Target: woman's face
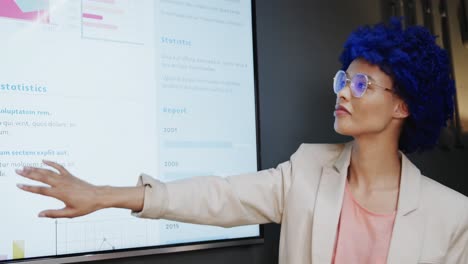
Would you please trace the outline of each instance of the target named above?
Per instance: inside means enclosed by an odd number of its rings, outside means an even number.
[[[385,130],[394,118],[400,116],[396,113],[397,105],[402,102],[396,95],[382,87],[393,89],[393,82],[390,76],[383,72],[377,65],[373,65],[362,59],[355,59],[349,66],[345,73],[350,80],[355,74],[359,73],[367,75],[371,84],[370,84],[362,97],[358,98],[353,96],[351,90],[349,82],[337,95],[336,109],[341,106],[347,109],[347,111],[339,110],[334,111],[335,119],[334,128],[337,133],[355,137],[368,134],[377,134]]]

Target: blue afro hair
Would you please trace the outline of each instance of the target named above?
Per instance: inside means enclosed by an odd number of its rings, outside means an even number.
[[[410,115],[404,122],[399,141],[399,149],[405,153],[420,152],[431,149],[437,144],[442,127],[446,126],[447,120],[452,118],[454,105],[453,101],[455,86],[452,78],[450,64],[447,52],[439,47],[435,42],[435,37],[425,28],[421,26],[410,26],[404,29],[400,18],[392,18],[389,24],[379,24],[372,26],[364,26],[351,33],[344,45],[344,49],[340,57],[343,70],[347,69],[354,59],[360,58],[380,67],[380,69],[391,77],[395,84],[394,88],[396,92],[405,102],[409,109]]]

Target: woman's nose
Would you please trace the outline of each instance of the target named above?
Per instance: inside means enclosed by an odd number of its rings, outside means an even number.
[[[338,92],[337,96],[338,98],[342,98],[348,100],[350,99],[352,95],[351,92],[350,84],[349,80],[348,80],[343,88]]]

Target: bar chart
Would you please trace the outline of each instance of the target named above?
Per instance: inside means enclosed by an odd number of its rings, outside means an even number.
[[[25,241],[23,240],[14,240],[13,243],[12,248],[13,246],[13,259],[23,259],[25,256]]]
[[[119,0],[82,0],[82,38],[107,41],[120,42],[131,44],[143,44],[144,41],[141,28],[144,24],[144,20],[141,14],[141,1]]]

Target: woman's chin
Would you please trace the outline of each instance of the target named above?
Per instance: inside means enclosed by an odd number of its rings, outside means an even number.
[[[342,135],[347,136],[352,136],[354,134],[351,129],[348,128],[340,124],[336,121],[335,120],[334,128],[335,132]]]
[[[341,135],[346,136],[352,136],[352,134],[348,133],[338,130],[335,129],[335,132]]]

